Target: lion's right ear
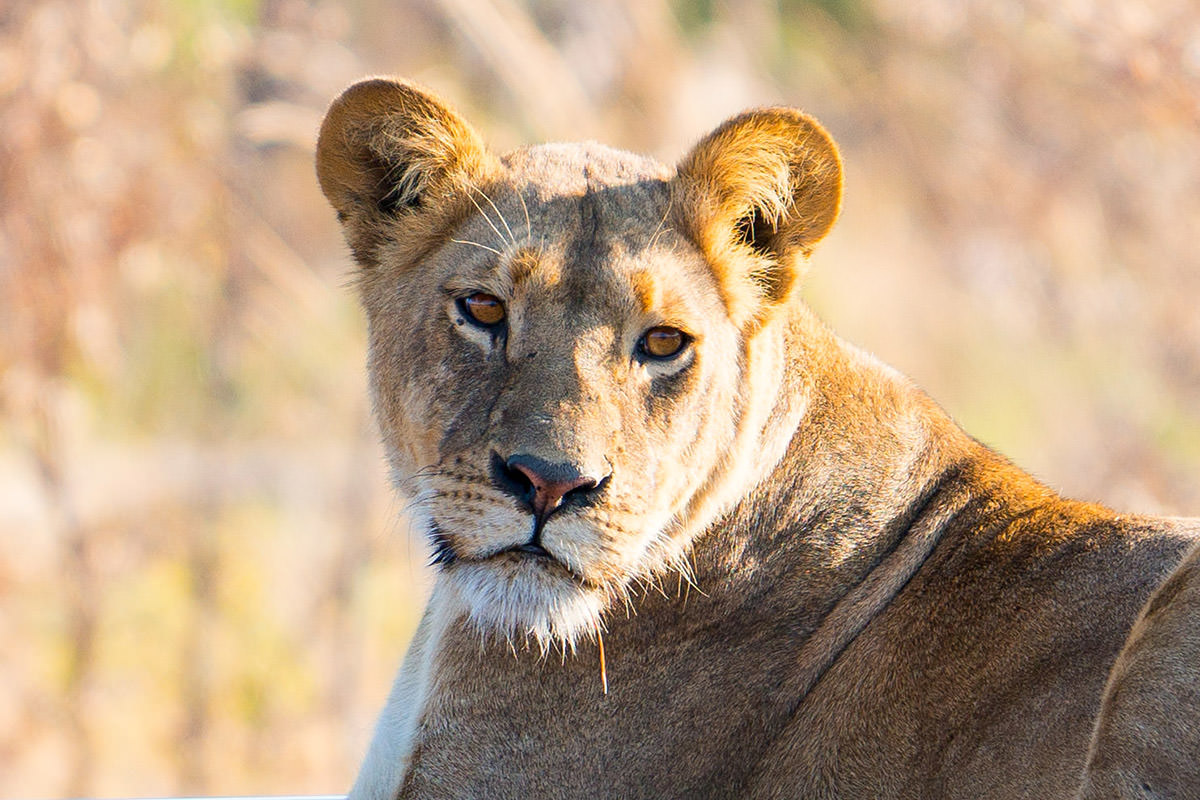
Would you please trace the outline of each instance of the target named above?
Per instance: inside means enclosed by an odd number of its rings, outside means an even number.
[[[443,216],[490,172],[493,161],[476,132],[441,100],[407,82],[375,77],[352,85],[332,103],[322,124],[317,144],[316,167],[321,189],[336,211],[357,261],[366,268],[376,263],[379,244],[388,237],[417,238],[433,233]]]
[[[731,314],[740,324],[759,320],[793,294],[809,254],[834,224],[840,210],[843,166],[832,138],[815,120],[794,109],[777,107],[747,112],[727,121],[699,142],[680,164],[673,197],[676,216],[706,253],[722,287]]]

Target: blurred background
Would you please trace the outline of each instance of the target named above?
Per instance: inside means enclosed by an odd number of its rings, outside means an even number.
[[[721,119],[752,104],[789,103],[817,115],[841,142],[848,176],[844,218],[814,259],[807,297],[842,334],[913,376],[974,434],[1061,490],[1127,510],[1200,515],[1200,8],[1191,0],[408,0],[44,0],[3,0],[0,24],[0,795],[25,797],[340,792],[348,787],[428,589],[425,545],[411,537],[388,490],[365,395],[363,324],[350,288],[350,259],[312,173],[313,140],[326,104],[348,83],[370,72],[408,75],[443,93],[501,150],[531,141],[590,138],[672,160]]]

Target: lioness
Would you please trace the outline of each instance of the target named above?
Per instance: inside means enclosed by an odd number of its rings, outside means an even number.
[[[766,108],[732,118],[700,141],[676,168],[594,144],[542,145],[495,157],[466,123],[435,96],[406,82],[376,78],[353,85],[331,105],[320,132],[316,171],[355,256],[369,328],[369,371],[375,411],[394,479],[431,543],[439,577],[351,795],[352,799],[561,797],[960,798],[1200,797],[1200,572],[1195,555],[1138,615],[1200,533],[1200,522],[1128,516],[1060,497],[962,432],[935,403],[902,376],[834,336],[797,297],[805,263],[838,216],[843,173],[835,143],[814,120],[790,108]]]

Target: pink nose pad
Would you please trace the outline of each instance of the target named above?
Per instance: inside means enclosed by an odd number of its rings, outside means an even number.
[[[530,483],[534,489],[532,502],[533,512],[539,517],[543,517],[559,506],[565,496],[573,491],[593,488],[598,484],[594,479],[584,476],[574,476],[564,479],[550,479],[542,475],[533,467],[518,460],[510,461],[510,468],[519,471]]]

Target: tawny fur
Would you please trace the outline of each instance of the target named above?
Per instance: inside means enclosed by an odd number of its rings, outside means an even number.
[[[1196,548],[1157,590],[1139,616],[1109,676],[1089,753],[1085,779],[1079,795],[1080,800],[1099,800],[1118,797],[1187,798],[1200,796],[1200,643],[1200,627],[1197,623],[1197,611],[1200,607],[1200,548]]]
[[[461,797],[998,798],[1199,797],[1200,554],[1178,566],[1200,533],[1200,521],[1128,516],[1060,497],[966,435],[911,382],[831,334],[796,296],[808,257],[836,220],[841,200],[841,164],[834,142],[814,120],[792,109],[761,109],[734,118],[703,139],[675,168],[596,145],[542,145],[495,157],[460,117],[427,91],[401,81],[376,79],[355,85],[333,103],[320,134],[316,169],[358,262],[369,327],[369,369],[375,412],[395,480],[433,544],[440,574],[351,796],[355,800]],[[598,479],[583,501],[555,510],[539,533],[544,555],[529,554],[534,518],[496,471],[515,454]],[[640,337],[661,325],[683,330],[689,342],[675,358],[647,359]],[[499,297],[507,316],[497,328],[473,324],[459,301],[477,292]]]

